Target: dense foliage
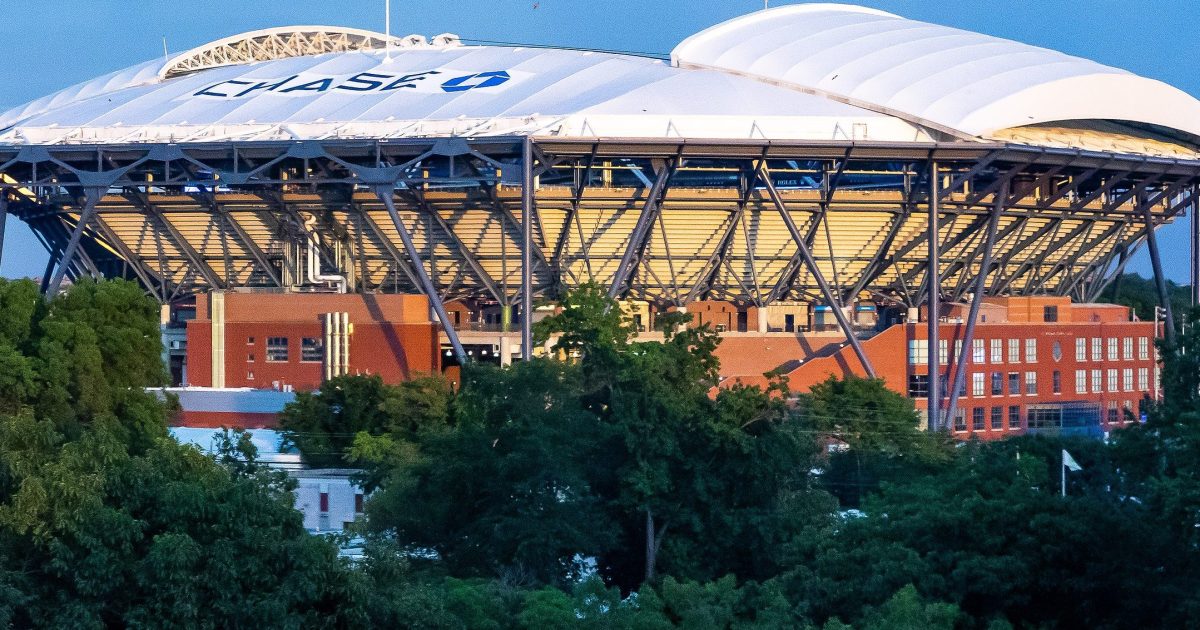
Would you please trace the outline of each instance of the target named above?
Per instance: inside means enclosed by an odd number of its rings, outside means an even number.
[[[716,335],[673,318],[655,338],[636,337],[616,304],[591,285],[569,295],[560,313],[538,323],[539,342],[554,339],[553,356],[504,367],[469,367],[457,392],[434,376],[395,386],[373,377],[342,376],[299,398],[282,417],[289,438],[313,464],[358,467],[370,495],[362,528],[366,555],[353,564],[339,558],[333,542],[303,532],[287,479],[256,464],[246,436],[232,433],[215,459],[171,440],[165,428],[166,406],[143,388],[162,382],[154,306],[131,283],[84,283],[47,302],[29,282],[0,283],[0,626],[79,627],[168,626],[190,627],[629,628],[1063,628],[1196,627],[1200,621],[1200,310],[1176,348],[1164,348],[1164,402],[1150,410],[1148,422],[1114,434],[1108,442],[1036,437],[963,444],[920,431],[914,405],[875,380],[831,379],[798,396],[776,381],[769,389],[717,387]],[[1067,498],[1060,496],[1059,474],[1064,447],[1085,467],[1068,477]]]

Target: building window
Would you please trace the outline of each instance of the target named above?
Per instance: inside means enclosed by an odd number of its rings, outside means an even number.
[[[254,372],[252,371],[247,371],[247,374],[246,379],[249,380],[254,380]]]
[[[1091,338],[1091,361],[1102,361],[1102,338]]]
[[[911,374],[908,379],[908,396],[911,398],[927,398],[929,394],[929,380],[928,375],[920,374]]]
[[[364,495],[362,492],[358,492],[355,494],[355,498],[354,509],[356,514],[364,514]]]
[[[998,372],[992,372],[991,379],[991,395],[996,396],[1003,395],[1003,391],[1004,377],[1003,373],[996,371]]]
[[[1063,411],[1061,407],[1030,407],[1027,412],[1028,425],[1031,429],[1054,428],[1061,428]]]
[[[1083,394],[1087,392],[1087,374],[1086,370],[1075,370],[1075,390],[1077,394]]]
[[[976,397],[984,396],[985,388],[985,375],[982,373],[972,373],[972,395]]]
[[[1025,391],[1026,395],[1035,395],[1037,392],[1037,372],[1030,371],[1025,373]]]
[[[247,363],[251,363],[255,362],[255,353],[251,353],[247,355]]]
[[[1052,345],[1052,359],[1056,362],[1061,361],[1063,355],[1062,350],[1061,344],[1059,341],[1055,340]]]
[[[992,339],[990,342],[990,359],[992,363],[1003,363],[1003,340],[999,339]]]
[[[990,429],[998,431],[1003,429],[1003,407],[999,406],[991,406],[990,421]]]
[[[1058,322],[1058,311],[1057,306],[1049,305],[1043,307],[1043,322]]]
[[[1076,347],[1075,358],[1077,362],[1087,362],[1087,342],[1086,338],[1076,338]]]
[[[944,339],[939,339],[938,346],[938,353],[939,361],[942,365],[946,365],[949,363],[948,350],[948,341]]]
[[[1107,338],[1107,361],[1114,361],[1118,360],[1118,339],[1114,337]]]
[[[284,337],[268,337],[266,343],[266,361],[271,362],[286,362],[289,360],[288,349],[288,338]]]
[[[329,512],[329,494],[328,490],[322,489],[319,494],[319,511],[323,513]]]
[[[251,336],[250,335],[247,339],[247,345],[254,345],[255,343],[255,337]]]
[[[1118,373],[1117,369],[1107,369],[1107,391],[1112,392],[1118,391]]]
[[[1018,339],[1009,339],[1007,343],[1008,347],[1008,363],[1020,363],[1020,347]]]
[[[1133,337],[1124,337],[1122,341],[1122,352],[1123,360],[1128,361],[1133,360]]]
[[[956,410],[954,421],[954,430],[961,432],[966,430],[966,426],[964,412],[963,408],[959,407]]]
[[[1020,414],[1020,406],[1014,405],[1008,407],[1008,429],[1019,429],[1021,421]]]
[[[1149,387],[1148,376],[1148,368],[1138,368],[1137,376],[1138,382],[1138,390],[1143,392],[1148,391]]]
[[[1055,370],[1052,374],[1052,394],[1061,394],[1062,387],[1061,380],[1061,371]]]
[[[928,340],[909,340],[909,349],[908,353],[910,365],[922,365],[928,362]]]
[[[985,419],[984,408],[980,407],[972,408],[972,429],[975,431],[981,431],[985,429],[984,423]]]
[[[984,341],[981,339],[974,339],[972,345],[972,363],[979,365],[985,363],[985,356]]]
[[[1102,382],[1103,375],[1101,370],[1095,369],[1091,371],[1091,391],[1094,393],[1098,393],[1103,391]]]
[[[1107,423],[1116,423],[1118,419],[1117,401],[1113,400],[1109,401],[1107,411]]]
[[[1138,360],[1148,360],[1149,356],[1148,351],[1148,339],[1145,337],[1138,337]]]
[[[1037,359],[1037,339],[1025,339],[1025,361],[1028,363],[1036,363]]]
[[[1008,393],[1011,395],[1021,395],[1020,373],[1016,372],[1010,372],[1008,375]]]
[[[1122,371],[1122,391],[1133,391],[1134,381],[1133,368],[1124,368]]]
[[[320,362],[324,360],[323,343],[322,338],[306,337],[302,338],[301,357],[301,362]]]

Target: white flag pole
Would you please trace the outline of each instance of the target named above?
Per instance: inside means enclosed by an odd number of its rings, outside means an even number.
[[[390,0],[385,0],[385,59],[390,62],[391,58],[390,56],[392,43],[392,39],[390,36]]]
[[[1067,455],[1065,449],[1062,452],[1062,457],[1060,470],[1061,478],[1061,496],[1065,498],[1066,496],[1066,472],[1067,468],[1066,463],[1066,457]]]

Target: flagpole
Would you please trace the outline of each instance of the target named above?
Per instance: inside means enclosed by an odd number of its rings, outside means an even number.
[[[1066,476],[1066,465],[1065,461],[1066,455],[1066,451],[1063,449],[1062,453],[1060,470],[1061,480],[1061,495],[1064,499],[1066,496],[1066,488],[1065,484]]]

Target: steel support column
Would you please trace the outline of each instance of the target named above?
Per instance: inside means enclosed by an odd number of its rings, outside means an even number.
[[[79,248],[83,233],[95,213],[97,206],[108,187],[89,186],[84,188],[84,203],[80,211],[78,222],[71,234],[69,241],[50,281],[45,292],[46,297],[50,298],[58,293],[61,283]]]
[[[395,207],[394,198],[395,184],[385,184],[372,186],[373,191],[384,205],[399,235],[423,290],[435,311],[451,345],[456,358],[461,366],[467,363],[467,357],[442,300],[422,262],[418,251],[407,228],[401,219]]]
[[[1194,308],[1200,305],[1200,202],[1197,198],[1197,188],[1193,186],[1189,193],[1192,197],[1190,212],[1191,235],[1190,242],[1190,260],[1191,304]]]
[[[2,264],[3,256],[5,229],[8,212],[8,188],[0,188],[0,262]]]
[[[1156,284],[1165,317],[1165,337],[1168,345],[1173,346],[1175,341],[1175,326],[1169,293],[1161,263],[1161,259],[1154,228],[1153,215],[1149,204],[1143,204],[1142,212],[1146,228],[1146,238]]]
[[[876,378],[876,373],[842,308],[842,302],[833,292],[817,265],[805,238],[800,232],[789,212],[781,196],[771,180],[770,174],[764,165],[759,167],[757,176],[764,184],[772,201],[783,220],[797,246],[801,257],[821,291],[825,300],[829,305],[839,325],[869,378]]]
[[[522,215],[521,220],[522,236],[521,267],[521,348],[523,360],[528,361],[532,360],[533,347],[532,334],[533,296],[532,285],[532,230],[534,202],[534,185],[532,140],[526,136],[522,146],[522,182],[521,199]]]
[[[965,383],[967,361],[963,359],[972,352],[976,322],[987,287],[987,278],[992,262],[1000,218],[1005,208],[1005,203],[1008,198],[1010,184],[1006,182],[997,194],[988,226],[980,264],[963,339],[962,351],[954,360],[955,367],[948,394],[947,418],[954,418],[957,407],[959,392]]]
[[[927,357],[928,379],[928,428],[931,432],[939,430],[941,426],[939,419],[941,402],[939,352],[939,294],[940,290],[939,231],[939,199],[938,164],[932,160],[930,164],[927,241],[928,259],[926,272],[927,294]]]

